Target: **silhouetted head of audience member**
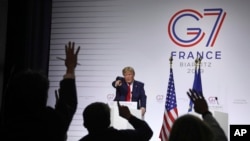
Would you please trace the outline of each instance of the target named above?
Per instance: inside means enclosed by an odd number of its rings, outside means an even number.
[[[22,109],[22,112],[30,112],[45,108],[46,107],[47,99],[48,95],[49,81],[46,75],[45,75],[41,72],[30,70],[26,70],[21,72],[20,72],[13,76],[8,86],[7,91],[6,100],[7,108],[15,108],[15,111]]]
[[[193,115],[186,114],[176,119],[171,129],[169,140],[170,141],[213,141],[214,139],[214,135],[211,128],[204,122],[200,119],[197,117]]]
[[[101,102],[95,102],[89,105],[84,109],[83,114],[84,125],[90,133],[92,132],[96,132],[101,131],[109,127],[110,125],[110,110],[109,105]]]

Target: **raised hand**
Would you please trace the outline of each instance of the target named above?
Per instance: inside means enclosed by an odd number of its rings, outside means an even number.
[[[60,90],[55,90],[55,97],[56,101],[55,106],[56,108],[59,100],[59,92],[58,91]]]
[[[187,94],[194,104],[194,108],[195,112],[200,113],[198,114],[203,114],[207,112],[208,112],[208,106],[206,101],[202,93],[197,93],[195,90],[189,89],[189,92],[188,90]]]
[[[77,49],[75,53],[75,43],[73,42],[71,43],[70,41],[69,43],[65,45],[65,55],[66,53],[65,65],[67,68],[67,73],[71,73],[75,71],[74,70],[77,65],[77,57],[80,50],[80,45]]]
[[[127,119],[128,119],[132,116],[128,107],[126,106],[120,105],[119,101],[117,101],[118,111],[119,109],[119,115],[124,118]]]

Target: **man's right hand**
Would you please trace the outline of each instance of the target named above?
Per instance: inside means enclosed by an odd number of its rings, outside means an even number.
[[[119,101],[117,101],[118,111],[119,109],[119,115],[124,118],[128,120],[132,115],[130,112],[129,108],[126,106],[120,105]]]
[[[116,80],[115,85],[115,87],[119,86],[123,85],[122,84],[121,80]]]

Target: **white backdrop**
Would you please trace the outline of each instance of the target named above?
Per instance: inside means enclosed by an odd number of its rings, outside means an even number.
[[[130,66],[134,67],[136,74],[135,79],[145,83],[145,90],[148,97],[147,104],[147,110],[145,119],[153,129],[154,133],[152,141],[158,141],[159,133],[162,123],[166,93],[169,75],[169,59],[171,52],[174,54],[173,69],[179,115],[187,113],[189,101],[186,92],[193,84],[193,62],[197,52],[204,53],[202,64],[202,80],[203,92],[208,102],[210,109],[227,113],[229,114],[229,124],[250,124],[250,114],[247,109],[249,107],[250,97],[248,88],[250,83],[249,77],[250,65],[247,58],[250,52],[249,45],[250,21],[249,17],[250,11],[248,7],[250,3],[248,0],[235,1],[235,0],[188,1],[182,0],[175,1],[169,0],[78,0],[53,0],[53,8],[51,36],[51,44],[49,68],[50,90],[49,105],[53,106],[55,102],[54,94],[54,90],[58,88],[58,83],[65,71],[64,62],[55,58],[60,57],[64,58],[64,45],[69,41],[75,42],[77,46],[81,46],[79,58],[80,66],[77,66],[76,73],[78,96],[78,108],[71,125],[68,134],[68,140],[77,140],[88,133],[82,125],[82,112],[86,105],[95,101],[111,102],[114,98],[115,90],[110,84],[118,75],[122,75],[121,69],[126,66]],[[198,34],[199,30],[205,34],[203,38]],[[196,30],[186,30],[189,28],[196,28]],[[221,11],[214,10],[219,8]]]

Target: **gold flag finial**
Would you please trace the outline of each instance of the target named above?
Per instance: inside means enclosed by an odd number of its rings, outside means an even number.
[[[198,64],[199,60],[197,57],[195,60],[195,64]]]
[[[195,69],[196,69],[199,61],[198,56],[195,60]]]
[[[202,58],[201,56],[198,60],[199,66],[201,64]]]

